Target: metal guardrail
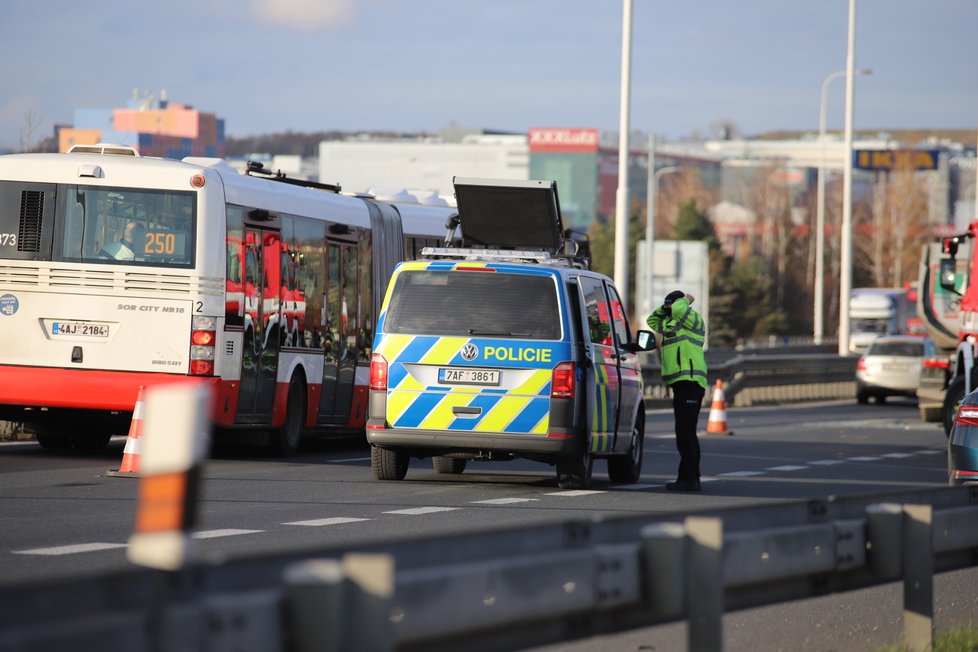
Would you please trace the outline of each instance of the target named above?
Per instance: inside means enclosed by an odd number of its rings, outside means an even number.
[[[855,398],[855,379],[856,357],[841,357],[836,354],[811,353],[782,355],[770,354],[737,355],[719,362],[709,362],[709,387],[715,386],[717,380],[723,380],[725,399],[729,405],[742,406],[806,399]],[[661,367],[655,354],[648,354],[643,361],[642,368],[647,403],[666,398],[667,390],[661,379]],[[704,400],[710,401],[709,391]]]
[[[904,587],[904,639],[910,650],[928,650],[933,638],[933,573],[978,565],[978,486],[703,511],[693,515],[628,516],[377,544],[353,549],[335,548],[201,565],[174,574],[141,570],[35,586],[0,587],[0,651],[83,649],[135,652],[236,650],[250,652],[469,650],[479,652],[517,649],[687,619],[689,650],[722,650],[724,612],[862,588],[902,580]]]
[[[798,346],[794,346],[795,352],[787,354],[772,354],[767,350],[761,349],[745,354],[730,350],[708,352],[709,382],[712,388],[719,378],[725,382],[725,397],[729,405],[738,407],[795,400],[811,400],[855,397],[855,372],[856,358],[826,353],[797,353]],[[643,354],[642,367],[647,407],[665,407],[670,405],[667,389],[662,383],[657,353]],[[0,421],[0,440],[24,438],[22,424]],[[711,397],[709,391],[704,399],[708,404]],[[817,347],[803,347],[807,352]]]

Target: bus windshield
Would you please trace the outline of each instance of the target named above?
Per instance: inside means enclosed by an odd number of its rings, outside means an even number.
[[[194,238],[196,218],[196,194],[191,191],[99,187],[58,184],[35,184],[19,182],[0,182],[0,258],[27,260],[144,265],[191,268],[194,264]]]

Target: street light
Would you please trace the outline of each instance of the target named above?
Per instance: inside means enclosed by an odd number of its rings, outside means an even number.
[[[823,279],[824,269],[824,224],[825,202],[825,173],[824,168],[825,148],[824,141],[826,128],[827,91],[832,80],[846,76],[846,70],[841,70],[829,74],[822,83],[821,92],[819,127],[819,161],[817,179],[816,249],[814,289],[814,340],[817,345],[822,343],[824,332],[824,298],[824,283]],[[862,75],[872,75],[872,69],[859,69],[855,74]]]
[[[647,191],[648,199],[646,229],[646,273],[648,277],[645,283],[646,290],[644,307],[646,315],[651,313],[654,300],[653,295],[653,287],[654,269],[653,265],[654,247],[654,232],[655,202],[659,180],[666,174],[681,172],[681,168],[677,166],[668,166],[655,171],[647,176]],[[649,172],[654,169],[654,150],[650,148],[649,163]]]

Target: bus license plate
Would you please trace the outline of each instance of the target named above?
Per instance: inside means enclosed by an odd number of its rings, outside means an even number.
[[[462,368],[440,368],[438,374],[439,383],[450,384],[478,385],[489,386],[495,386],[499,385],[499,370],[476,369]]]
[[[109,333],[109,325],[89,322],[60,321],[56,321],[51,323],[51,334],[54,336],[70,336],[93,337],[108,337]]]

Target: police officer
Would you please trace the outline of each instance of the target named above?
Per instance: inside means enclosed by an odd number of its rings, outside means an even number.
[[[675,420],[676,445],[680,455],[680,462],[676,481],[667,483],[666,489],[672,491],[700,491],[700,449],[697,433],[698,417],[707,386],[707,370],[703,350],[706,326],[702,316],[690,306],[695,297],[678,290],[669,293],[665,298],[663,304],[648,317],[647,322],[652,330],[662,335],[660,356],[662,379],[672,389]]]

